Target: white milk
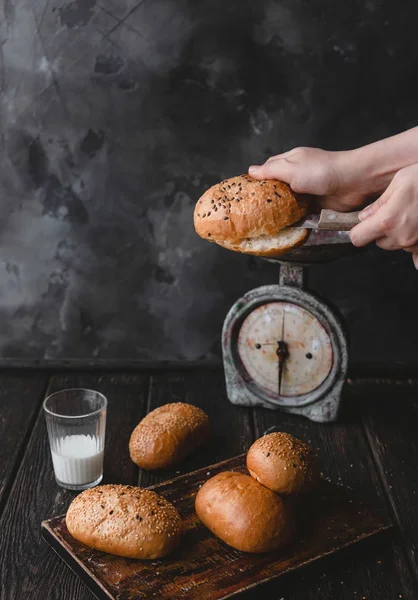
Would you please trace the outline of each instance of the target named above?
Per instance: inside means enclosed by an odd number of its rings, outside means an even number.
[[[83,485],[93,482],[101,477],[103,468],[103,450],[97,451],[97,439],[89,435],[68,435],[57,440],[55,450],[51,450],[54,470],[57,480],[62,483],[70,485]]]

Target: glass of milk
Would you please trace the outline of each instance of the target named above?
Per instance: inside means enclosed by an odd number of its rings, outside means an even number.
[[[103,461],[105,438],[107,400],[105,396],[97,391],[86,389],[67,389],[49,395],[43,403],[56,482],[64,488],[72,490],[82,490],[95,486],[101,482],[103,475]]]

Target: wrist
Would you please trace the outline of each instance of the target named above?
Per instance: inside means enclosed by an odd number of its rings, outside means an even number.
[[[346,188],[354,185],[364,196],[382,192],[390,183],[397,172],[405,167],[418,162],[418,127],[405,132],[353,150],[336,153],[338,168],[342,175],[342,183]]]
[[[392,149],[386,140],[354,150],[356,154],[356,161],[364,179],[364,183],[365,191],[369,194],[379,193],[386,189],[392,180],[397,171],[403,168],[404,164],[402,160],[396,160],[396,155],[393,154]]]
[[[355,149],[336,153],[336,169],[338,173],[340,183],[339,187],[341,192],[355,191],[358,194],[364,197],[378,193],[384,190],[389,184],[397,170],[402,167],[397,168],[391,160],[373,144]]]
[[[363,148],[353,150],[334,152],[334,168],[337,175],[338,187],[338,193],[343,193],[353,191],[362,192],[364,188],[375,185],[370,180],[374,178],[368,165],[368,157],[364,156],[362,152]]]

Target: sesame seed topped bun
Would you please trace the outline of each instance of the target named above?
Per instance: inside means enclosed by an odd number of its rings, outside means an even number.
[[[194,215],[194,225],[199,236],[229,249],[242,253],[263,256],[279,256],[302,244],[308,239],[309,231],[290,227],[309,212],[309,202],[307,198],[293,192],[288,184],[275,180],[257,180],[247,175],[241,175],[223,181],[207,190],[196,204]]]
[[[137,559],[153,559],[162,557],[173,551],[180,544],[181,534],[181,518],[172,504],[151,490],[125,485],[105,485],[85,490],[74,499],[66,513],[66,525],[71,535],[80,542],[97,550],[120,556]]]
[[[249,450],[247,456],[247,467],[251,475],[261,484],[275,492],[282,494],[301,493],[309,490],[318,482],[318,474],[315,455],[309,445],[289,434],[284,432],[274,432],[256,440]]]

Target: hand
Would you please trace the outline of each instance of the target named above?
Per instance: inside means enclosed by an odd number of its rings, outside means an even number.
[[[360,168],[361,164],[354,151],[340,152],[330,152],[315,148],[297,148],[288,152],[269,158],[263,166],[251,166],[248,173],[256,179],[277,179],[288,183],[295,192],[317,196],[321,207],[344,212],[357,209],[363,205],[370,190],[365,189],[365,178]]]
[[[351,230],[351,241],[356,246],[364,246],[373,241],[380,247],[387,250],[396,250],[401,249],[412,253],[414,264],[418,270],[418,163],[398,171],[385,191],[380,198],[361,212],[359,216],[361,223]]]

